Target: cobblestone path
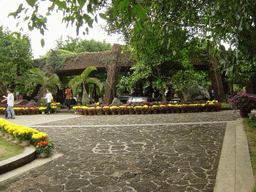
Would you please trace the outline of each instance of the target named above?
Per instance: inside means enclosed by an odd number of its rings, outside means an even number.
[[[164,191],[169,192],[182,191],[213,191],[218,164],[225,131],[226,121],[230,121],[235,119],[237,114],[233,115],[231,111],[223,111],[211,113],[142,115],[114,116],[78,116],[78,118],[39,125],[35,127],[37,130],[47,132],[49,136],[56,144],[55,152],[63,153],[63,156],[40,167],[38,167],[24,174],[0,183],[0,191],[15,192],[19,191],[26,192],[57,192],[61,191],[78,192],[106,192],[135,192]]]

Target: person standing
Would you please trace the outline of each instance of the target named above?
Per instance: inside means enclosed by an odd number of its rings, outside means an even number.
[[[7,96],[3,96],[5,99],[2,100],[2,102],[7,101],[7,109],[6,107],[7,115],[7,119],[11,119],[9,118],[15,119],[15,114],[13,109],[14,103],[14,96],[12,92],[12,90],[13,89],[9,88],[7,90]]]
[[[66,95],[65,99],[65,103],[69,109],[70,110],[71,109],[70,104],[71,106],[72,93],[71,89],[68,87],[66,87],[65,92],[65,97]]]
[[[47,92],[45,97],[43,98],[46,99],[47,105],[47,107],[45,113],[48,114],[50,113],[48,112],[52,110],[52,109],[50,105],[51,105],[51,102],[53,102],[53,97],[51,93],[49,88],[46,89]]]

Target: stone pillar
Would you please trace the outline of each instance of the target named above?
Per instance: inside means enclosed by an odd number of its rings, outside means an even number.
[[[112,51],[115,58],[112,62],[107,65],[107,74],[106,85],[105,94],[104,98],[103,103],[108,104],[110,104],[113,100],[116,94],[116,85],[117,77],[118,73],[119,59],[121,52],[121,45],[117,44],[114,44],[112,48]]]
[[[225,101],[225,93],[222,79],[220,71],[218,67],[218,62],[217,58],[213,58],[211,59],[210,68],[210,76],[212,84],[212,88],[214,91],[216,101],[217,99],[220,103],[221,102]]]

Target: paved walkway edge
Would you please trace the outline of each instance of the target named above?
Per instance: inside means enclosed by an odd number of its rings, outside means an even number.
[[[248,146],[247,138],[245,133],[243,129],[243,125],[242,123],[243,119],[241,118],[233,122],[228,122],[227,124],[220,160],[214,190],[214,192],[251,192],[254,186],[254,181],[253,172],[251,164]]]
[[[17,168],[22,166],[28,163],[29,163],[35,159],[36,159],[36,151],[34,146],[30,145],[30,146],[24,148],[23,152],[20,154],[5,160],[1,161],[0,162],[0,174],[2,174]]]
[[[0,181],[1,182],[13,177],[21,174],[27,172],[27,171],[39,166],[40,166],[53,160],[62,156],[63,156],[63,154],[57,153],[52,153],[50,157],[46,158],[40,158],[36,159],[33,161],[23,166],[8,172],[3,174],[1,174]]]
[[[183,125],[200,124],[198,125],[205,124],[212,124],[216,123],[217,124],[231,122],[229,121],[213,121],[211,122],[196,122],[178,123],[167,123],[149,124],[130,124],[122,125],[117,124],[101,125],[60,125],[56,126],[52,125],[34,125],[29,127],[34,128],[39,128],[49,127],[53,128],[54,127],[60,128],[66,127],[73,128],[77,128],[84,127],[82,128],[89,127],[125,127],[142,126],[156,126],[163,125],[161,126],[178,125]]]

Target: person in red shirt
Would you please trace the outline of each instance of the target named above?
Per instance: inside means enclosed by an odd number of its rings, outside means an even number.
[[[71,89],[68,87],[66,87],[65,92],[65,103],[69,109],[70,110],[71,109],[70,104],[71,106],[72,93]]]

